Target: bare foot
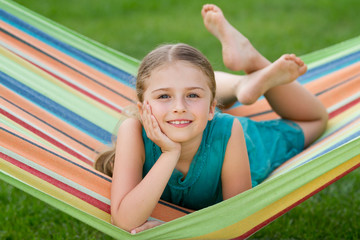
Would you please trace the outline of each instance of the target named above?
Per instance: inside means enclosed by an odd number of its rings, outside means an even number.
[[[204,24],[208,31],[214,35],[222,44],[222,51],[223,59],[225,66],[231,70],[236,71],[244,70],[247,74],[261,69],[265,67],[271,63],[259,53],[252,45],[247,38],[238,31],[227,21],[222,12],[220,8],[215,5],[211,4],[207,4],[203,6],[201,13],[203,18]]]
[[[248,105],[254,103],[260,96],[264,94],[270,89],[277,86],[286,84],[292,82],[302,75],[307,71],[307,67],[304,62],[293,54],[285,54],[273,63],[267,67],[263,69],[253,73],[249,75],[237,84],[236,90],[235,94],[239,102]]]

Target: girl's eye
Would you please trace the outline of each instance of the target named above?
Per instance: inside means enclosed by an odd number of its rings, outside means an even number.
[[[166,94],[163,94],[158,97],[160,99],[165,99],[170,98],[170,96]]]
[[[192,93],[187,96],[190,98],[197,98],[200,96],[198,94]]]

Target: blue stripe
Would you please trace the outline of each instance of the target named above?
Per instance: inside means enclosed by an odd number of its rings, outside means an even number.
[[[110,144],[112,141],[112,134],[82,117],[71,111],[45,96],[35,91],[13,78],[0,71],[0,82],[1,84],[33,102],[47,111],[69,123],[91,136],[106,144]]]
[[[305,84],[312,81],[313,80],[321,77],[331,73],[337,71],[350,65],[360,61],[360,51],[358,51],[353,53],[334,60],[325,64],[322,64],[322,65],[309,70],[303,75],[298,78],[298,80],[301,84]]]
[[[338,142],[332,145],[328,148],[319,153],[307,160],[298,165],[297,165],[293,168],[289,169],[291,170],[301,166],[323,155],[335,149],[336,148],[340,147],[350,141],[360,136],[360,129],[352,134]]]
[[[65,53],[70,56],[79,60],[105,74],[129,86],[134,87],[135,85],[135,77],[128,73],[120,69],[97,58],[88,54],[65,43],[60,41],[53,37],[38,29],[16,17],[12,15],[1,9],[0,10],[0,19],[17,28],[31,35],[53,47]]]
[[[329,134],[319,138],[313,143],[311,144],[315,144],[322,141],[322,140],[327,138],[333,135],[341,130],[346,127],[357,121],[359,118],[360,120],[360,114],[358,114],[353,117],[348,117],[346,120],[342,121],[341,125],[338,128],[331,132]]]

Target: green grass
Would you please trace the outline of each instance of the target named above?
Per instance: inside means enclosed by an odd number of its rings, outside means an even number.
[[[226,71],[221,59],[221,47],[217,40],[208,33],[203,26],[200,11],[203,1],[165,0],[158,1],[78,0],[45,0],[17,0],[17,2],[55,21],[99,42],[139,59],[156,46],[165,42],[184,42],[199,48],[210,60],[216,70]],[[252,41],[255,47],[269,59],[274,60],[287,51],[302,55],[326,47],[359,35],[360,18],[359,17],[360,1],[354,0],[335,1],[325,0],[282,1],[278,0],[245,0],[241,1],[212,1],[221,6],[230,22]],[[360,189],[360,171],[356,170],[284,215],[254,235],[252,239],[360,239]],[[107,236],[36,199],[0,181],[0,239],[110,239]]]

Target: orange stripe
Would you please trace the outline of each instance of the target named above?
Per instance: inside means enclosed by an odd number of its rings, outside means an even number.
[[[360,74],[360,62],[359,62],[346,67],[342,69],[324,76],[318,79],[315,80],[317,81],[312,81],[306,84],[306,88],[310,91],[315,94],[320,92],[327,88],[329,88],[338,84],[345,80],[350,79],[354,76],[358,74]]]
[[[189,210],[166,202],[164,202],[170,206],[168,206],[164,205],[160,203],[157,204],[151,215],[154,218],[167,222],[171,221],[183,216],[188,215],[185,213],[175,209],[176,208],[181,209],[182,209],[188,212],[192,212],[192,210]],[[175,208],[169,207],[172,206],[176,207]]]
[[[359,93],[360,85],[360,75],[351,80],[351,81],[345,83],[317,97],[322,101],[326,108],[328,108],[342,101],[350,96],[354,95],[358,93]]]

